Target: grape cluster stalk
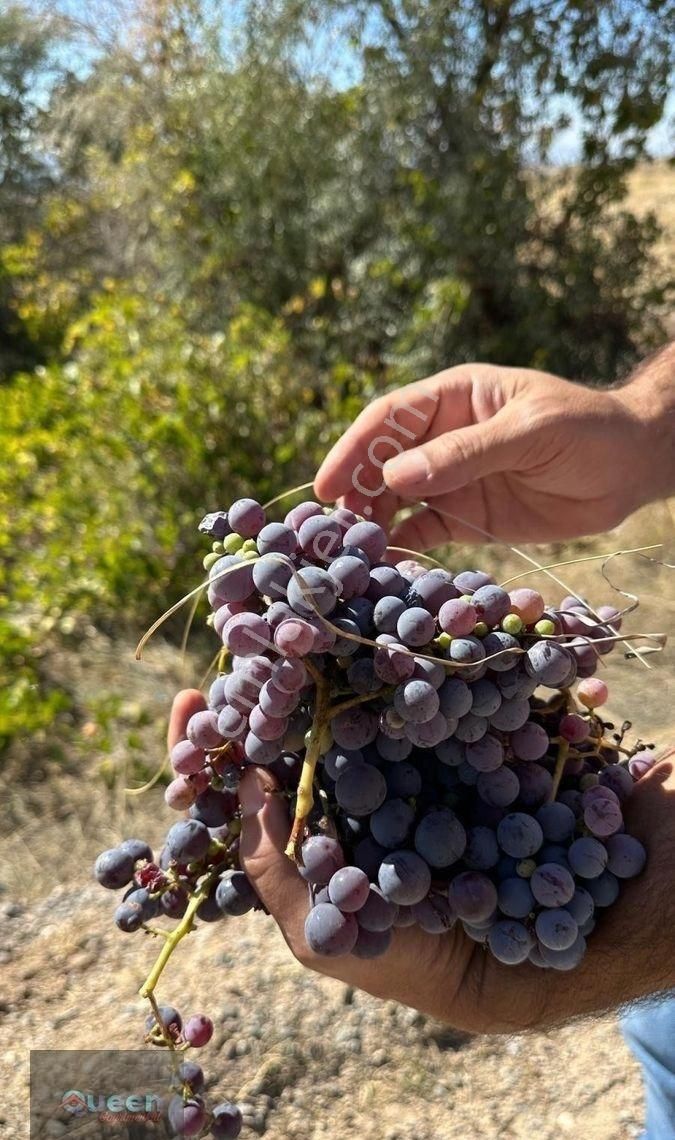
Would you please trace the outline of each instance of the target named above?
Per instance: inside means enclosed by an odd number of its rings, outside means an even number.
[[[142,931],[161,940],[161,950],[140,992],[151,1004],[145,1040],[173,1051],[177,1087],[166,1108],[173,1135],[235,1138],[243,1125],[240,1110],[228,1100],[209,1109],[203,1094],[204,1076],[199,1064],[181,1059],[185,1050],[206,1045],[214,1027],[201,1013],[183,1021],[176,1008],[158,1005],[154,991],[177,944],[198,925],[264,909],[238,858],[242,821],[237,786],[248,764],[267,768],[289,807],[288,855],[308,885],[307,944],[316,955],[373,958],[386,953],[398,928],[414,925],[437,937],[456,926],[506,967],[530,962],[543,969],[570,970],[579,964],[597,922],[618,897],[622,881],[642,872],[647,852],[624,828],[623,808],[635,784],[655,762],[649,744],[626,745],[627,721],[618,730],[599,713],[609,697],[606,684],[595,675],[603,656],[620,641],[622,613],[610,605],[595,610],[573,595],[550,607],[538,591],[521,586],[508,592],[481,570],[427,569],[418,555],[393,564],[385,530],[342,507],[328,509],[308,500],[290,510],[283,522],[269,521],[259,502],[245,498],[202,519],[199,528],[213,543],[204,560],[210,624],[222,646],[205,710],[194,713],[170,756],[174,776],[165,791],[166,804],[180,814],[156,859],[147,844],[133,838],[98,856],[94,875],[102,886],[125,892],[113,919],[122,932]],[[158,917],[175,920],[172,929],[153,925]]]

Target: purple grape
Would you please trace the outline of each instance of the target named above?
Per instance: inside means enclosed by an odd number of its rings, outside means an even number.
[[[191,1097],[184,1101],[182,1096],[174,1096],[169,1103],[168,1110],[168,1120],[173,1134],[182,1137],[188,1137],[197,1136],[202,1130],[206,1121],[206,1112],[203,1100],[199,1097]]]
[[[240,1134],[243,1122],[241,1113],[237,1106],[228,1102],[223,1102],[213,1107],[210,1125],[210,1132],[213,1140],[235,1140]]]
[[[336,781],[342,772],[356,765],[361,765],[365,762],[361,750],[355,750],[351,751],[341,748],[334,744],[324,756],[324,768],[327,774],[331,779]]]
[[[644,846],[635,838],[626,834],[614,834],[607,839],[606,845],[609,859],[607,865],[610,872],[621,879],[630,878],[640,873],[643,869],[646,862],[646,852]]]
[[[258,702],[262,712],[271,717],[285,717],[290,715],[297,707],[300,696],[298,691],[287,693],[278,688],[270,679],[259,689]]]
[[[575,886],[573,877],[565,867],[553,862],[546,862],[538,866],[529,880],[532,892],[537,902],[546,907],[561,907],[570,901],[574,894]]]
[[[620,806],[614,795],[612,799],[607,796],[596,796],[584,807],[584,822],[593,835],[602,838],[606,838],[619,830],[623,823],[623,818]],[[604,788],[603,791],[610,793],[609,788]]]
[[[516,773],[507,766],[503,766],[494,771],[480,772],[476,784],[476,789],[480,797],[487,805],[497,808],[504,808],[510,806],[518,797],[520,790],[520,784]]]
[[[305,520],[316,515],[323,515],[323,509],[321,505],[313,501],[305,501],[288,512],[284,520],[284,525],[293,531],[297,532]]]
[[[284,737],[288,727],[288,717],[275,717],[265,713],[259,705],[251,710],[249,720],[250,730],[262,741],[275,741]]]
[[[448,896],[451,907],[462,920],[474,925],[486,922],[497,908],[497,890],[489,877],[478,871],[464,871],[457,875],[451,882],[448,889]]]
[[[178,1066],[177,1075],[181,1084],[188,1087],[192,1093],[196,1093],[200,1092],[204,1085],[204,1074],[201,1066],[194,1062],[189,1061],[185,1061]]]
[[[486,718],[476,716],[472,713],[468,713],[460,718],[455,729],[455,735],[457,739],[467,744],[476,742],[482,739],[488,731],[489,723]]]
[[[457,768],[466,763],[465,746],[462,742],[453,738],[449,738],[437,746],[435,753],[437,758],[441,763],[450,767]]]
[[[394,798],[385,801],[370,817],[370,826],[373,837],[382,847],[391,850],[399,848],[405,843],[413,823],[415,814],[413,808],[403,800],[398,798]]]
[[[295,554],[298,548],[297,538],[293,529],[275,521],[264,526],[260,531],[257,537],[256,544],[261,555],[276,553],[288,556]]]
[[[344,855],[341,847],[337,840],[329,836],[315,835],[305,840],[301,848],[302,864],[298,869],[300,874],[306,881],[318,886],[327,885],[335,872],[344,866]]]
[[[377,715],[371,710],[358,705],[335,714],[331,722],[331,726],[335,743],[342,747],[352,750],[362,748],[373,742],[378,732],[379,721]]]
[[[209,579],[215,595],[222,603],[234,603],[241,602],[249,598],[254,591],[253,570],[252,563],[235,555],[225,555],[216,562],[209,570]]]
[[[160,906],[158,898],[151,897],[149,891],[143,888],[130,891],[115,911],[114,920],[118,928],[124,932],[134,932],[140,928],[142,924],[149,921],[157,915]]]
[[[494,736],[488,733],[480,739],[479,741],[466,743],[466,761],[479,772],[493,772],[500,768],[504,759],[504,750],[500,741]]]
[[[217,904],[222,913],[228,916],[239,916],[245,914],[255,907],[258,902],[258,897],[249,879],[243,871],[237,869],[225,871],[219,880],[216,890],[215,896]]]
[[[438,891],[431,891],[424,899],[412,906],[412,914],[418,926],[427,933],[438,935],[447,932],[456,924],[457,916],[449,900]]]
[[[340,869],[333,874],[328,885],[328,893],[330,901],[344,913],[352,913],[360,910],[364,905],[369,895],[370,887],[368,877],[361,869],[354,866],[348,866]]]
[[[599,774],[599,779],[600,785],[609,788],[616,796],[621,803],[627,800],[632,793],[634,786],[634,780],[629,770],[621,764],[608,764],[603,768]]]
[[[542,958],[547,966],[560,970],[571,970],[578,966],[586,950],[586,940],[580,932],[573,943],[567,950],[552,950],[539,942],[539,950]]]
[[[539,760],[545,756],[550,745],[550,740],[548,735],[542,727],[532,721],[527,721],[511,735],[510,742],[515,756],[522,761],[530,762]]]
[[[415,666],[414,658],[403,650],[405,649],[396,643],[390,645],[378,647],[375,651],[373,660],[375,672],[385,684],[398,684],[407,680],[412,676]]]
[[[418,768],[411,764],[404,761],[385,765],[382,770],[386,780],[389,796],[405,798],[417,796],[422,789],[422,778]]]
[[[223,629],[222,634],[223,644],[233,653],[240,657],[252,657],[265,652],[271,647],[271,635],[269,627],[263,618],[258,615],[250,613],[243,613],[230,618]]]
[[[365,590],[365,595],[372,603],[377,603],[387,597],[395,597],[400,598],[406,587],[406,583],[396,568],[387,564],[372,566]]]
[[[505,853],[519,859],[523,859],[535,854],[543,844],[543,832],[538,822],[532,817],[521,812],[516,812],[508,815],[497,825],[497,837],[500,846]]]
[[[484,622],[489,626],[498,625],[511,610],[511,601],[507,592],[497,585],[485,585],[475,590],[472,596],[471,603],[476,611],[478,620]]]
[[[290,695],[299,692],[308,682],[309,678],[305,666],[298,658],[282,658],[275,661],[271,669],[270,679],[274,687],[279,691]]]
[[[377,692],[382,686],[382,679],[376,674],[372,658],[368,657],[363,657],[354,661],[347,670],[347,680],[354,693],[361,695]]]
[[[435,621],[432,615],[426,610],[419,607],[412,607],[404,610],[398,620],[396,628],[396,634],[405,645],[412,647],[417,647],[425,645],[434,637],[436,629]]]
[[[298,542],[301,549],[306,556],[315,561],[328,562],[336,556],[342,545],[343,539],[343,532],[338,522],[328,515],[323,514],[310,517],[303,522],[298,531]]]
[[[568,950],[574,943],[578,935],[578,926],[572,915],[566,909],[554,908],[540,912],[535,921],[535,929],[540,945],[550,950],[559,951]]]
[[[585,879],[597,878],[607,868],[608,856],[606,847],[596,839],[584,836],[575,840],[568,849],[568,859],[573,872]]]
[[[190,817],[204,824],[208,828],[216,828],[222,826],[233,818],[237,809],[237,796],[227,792],[220,791],[209,786],[199,794],[194,804],[190,808]]]
[[[448,655],[450,660],[454,663],[462,666],[476,664],[482,662],[486,656],[486,652],[482,642],[478,639],[473,637],[468,636],[461,638],[458,637],[453,639],[449,647]]]
[[[475,681],[471,686],[472,702],[470,711],[476,716],[489,717],[499,708],[502,702],[502,695],[494,683],[486,679]]]
[[[367,837],[359,841],[353,851],[353,863],[364,871],[368,876],[371,881],[376,880],[380,864],[387,851],[376,843],[372,836],[368,835]]]
[[[370,579],[370,575],[367,565],[359,558],[347,555],[341,555],[333,560],[328,568],[328,573],[337,584],[339,596],[346,600],[351,599],[364,593],[368,587]]]
[[[406,609],[405,603],[400,597],[384,596],[376,602],[373,617],[375,628],[379,633],[395,633],[399,619]]]
[[[569,911],[579,927],[583,926],[592,918],[594,911],[594,904],[593,899],[589,892],[582,887],[577,886],[571,900],[565,904],[565,909]]]
[[[445,680],[447,675],[446,670],[443,665],[424,657],[414,657],[414,667],[413,678],[427,681],[437,691]]]
[[[275,601],[269,605],[265,615],[265,619],[273,633],[281,623],[283,621],[287,619],[296,619],[296,615],[287,602]]]
[[[548,641],[540,641],[531,646],[527,651],[525,657],[525,667],[528,673],[541,684],[551,688],[559,687],[568,676],[572,659],[568,649],[554,642]]]
[[[606,907],[612,905],[618,897],[620,888],[618,878],[610,870],[604,870],[600,875],[588,880],[586,884],[586,888],[593,899],[596,906],[601,907]]]
[[[293,567],[289,562],[276,555],[268,555],[255,562],[252,570],[254,585],[259,593],[273,600],[286,600],[287,588],[293,573]]]
[[[377,524],[370,522],[357,522],[345,532],[343,540],[344,546],[353,546],[362,550],[366,555],[372,564],[380,561],[387,548],[388,540],[386,532]]]
[[[445,570],[437,568],[423,574],[416,578],[409,592],[409,601],[412,606],[420,606],[436,617],[442,606],[448,602],[458,598],[458,591],[453,583],[452,576]]]
[[[306,566],[299,570],[288,584],[288,601],[294,611],[303,617],[311,617],[317,614],[325,616],[333,611],[338,595],[338,588],[337,584],[327,571],[319,567],[313,566]]]
[[[410,754],[412,750],[412,742],[406,738],[393,738],[380,731],[375,740],[375,746],[380,757],[390,762],[397,763],[406,759]]]
[[[229,509],[227,515],[229,524],[233,531],[245,538],[255,538],[265,525],[265,513],[262,507],[256,500],[249,498],[244,498],[235,501]]]
[[[501,912],[508,917],[521,919],[526,918],[535,908],[536,904],[528,880],[514,876],[501,880],[498,889],[498,905]]]
[[[529,701],[523,698],[504,698],[501,705],[489,718],[490,725],[499,731],[514,733],[525,726],[530,714],[530,708]]]
[[[519,921],[511,919],[497,921],[490,929],[487,938],[488,945],[493,955],[501,962],[508,965],[516,965],[527,960],[528,956],[533,945],[533,939],[526,927]]]
[[[553,802],[541,806],[536,813],[536,819],[541,824],[545,840],[555,842],[562,842],[569,839],[574,833],[576,818],[573,811],[563,803]]]
[[[523,806],[530,809],[538,807],[548,799],[553,786],[553,780],[551,774],[541,765],[535,762],[515,764],[513,770],[518,779],[520,787],[519,797]]]
[[[463,855],[467,841],[466,832],[460,821],[452,810],[446,807],[437,807],[425,815],[416,828],[414,838],[415,849],[430,866],[436,868],[446,868],[458,861]]]
[[[491,869],[497,865],[499,858],[499,850],[495,834],[492,829],[485,826],[478,825],[469,828],[466,833],[467,839],[466,848],[462,857],[465,865],[469,870],[483,871]]]
[[[247,760],[252,764],[267,766],[273,763],[280,756],[282,749],[282,740],[261,740],[254,732],[249,731],[244,740],[244,749]]]
[[[203,858],[209,848],[210,838],[208,828],[204,823],[193,819],[179,821],[172,826],[166,836],[166,847],[171,857],[179,863],[187,863]]]
[[[465,681],[458,677],[450,677],[443,682],[438,691],[440,711],[447,717],[458,719],[464,716],[472,710],[473,700],[473,691]]]
[[[274,631],[274,643],[279,652],[283,655],[298,658],[307,656],[313,649],[315,638],[315,631],[307,621],[301,618],[294,618],[281,621]]]
[[[218,731],[217,725],[218,719],[217,714],[212,710],[204,710],[195,713],[188,719],[186,734],[189,741],[196,747],[205,751],[222,745],[223,741]]]
[[[307,915],[304,928],[307,944],[313,952],[326,957],[338,957],[347,955],[353,950],[358,936],[358,927],[355,917],[351,914],[345,914],[330,902],[317,904]]]
[[[454,583],[459,593],[463,595],[473,594],[478,589],[487,585],[493,584],[493,579],[487,574],[483,572],[467,570],[459,573],[454,579]]]
[[[357,817],[369,815],[378,809],[386,797],[386,782],[381,772],[369,763],[348,768],[340,774],[336,782],[335,791],[336,800],[344,812]]]
[[[388,950],[392,940],[392,933],[390,928],[380,931],[371,931],[359,925],[357,940],[352,951],[353,956],[363,959],[371,959],[382,956]]]
[[[119,847],[104,851],[97,857],[94,867],[94,875],[99,884],[108,889],[120,889],[131,882],[134,872],[134,858]]]
[[[400,850],[386,853],[379,870],[378,881],[384,898],[391,902],[406,905],[413,905],[425,897],[431,884],[431,874],[428,864],[417,853],[406,850]]]
[[[518,640],[506,632],[497,630],[486,635],[482,641],[485,656],[489,661],[489,667],[495,673],[510,672],[518,662],[520,657],[520,646]]]
[[[186,1042],[192,1047],[199,1048],[207,1044],[213,1035],[214,1027],[213,1023],[210,1018],[202,1014],[190,1016],[184,1025],[183,1034]]]

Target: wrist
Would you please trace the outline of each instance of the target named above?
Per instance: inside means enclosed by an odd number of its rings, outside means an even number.
[[[623,387],[615,390],[612,394],[629,418],[631,442],[629,459],[636,490],[643,504],[675,494],[675,341],[642,364]]]

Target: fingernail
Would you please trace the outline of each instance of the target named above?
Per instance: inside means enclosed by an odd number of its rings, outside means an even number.
[[[246,818],[258,814],[265,805],[267,793],[269,789],[269,781],[263,775],[253,771],[248,771],[242,777],[239,787],[239,796],[242,816]]]
[[[421,449],[416,449],[410,452],[406,452],[387,461],[383,468],[383,476],[388,485],[413,487],[427,482],[431,474],[427,458]]]

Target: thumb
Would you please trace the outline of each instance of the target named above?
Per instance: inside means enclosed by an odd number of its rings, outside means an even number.
[[[251,766],[244,771],[239,785],[242,825],[240,844],[240,862],[260,899],[279,925],[288,943],[295,952],[304,945],[304,923],[308,907],[308,887],[285,852],[291,826],[285,799],[281,796],[275,779],[267,769]]]
[[[523,463],[522,429],[518,418],[508,408],[504,408],[485,422],[451,431],[391,459],[383,467],[383,477],[389,489],[404,498],[423,499],[454,491],[486,476],[498,472],[522,469]]]

